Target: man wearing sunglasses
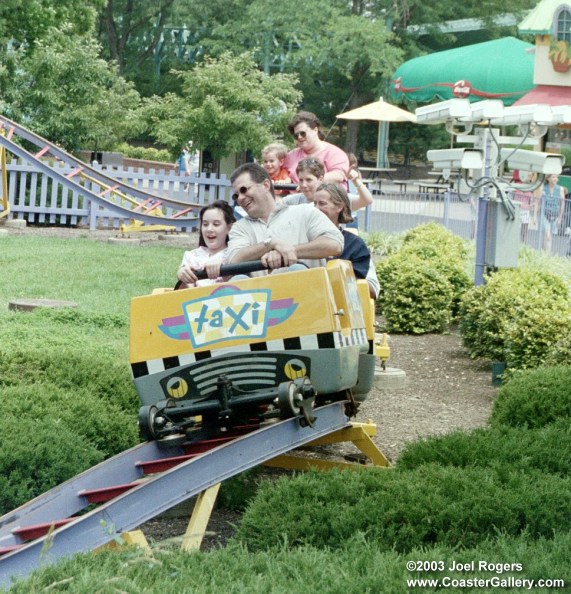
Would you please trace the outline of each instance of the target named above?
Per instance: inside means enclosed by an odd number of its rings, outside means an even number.
[[[324,140],[324,136],[320,128],[321,124],[316,115],[310,112],[299,111],[288,124],[288,130],[295,140],[297,147],[289,151],[285,158],[284,165],[288,170],[293,182],[298,183],[296,169],[298,164],[301,160],[311,157],[316,159],[323,163],[325,171],[324,182],[339,183],[347,190],[347,174],[350,168],[348,155],[340,148]]]
[[[256,163],[246,163],[235,170],[230,177],[234,192],[233,201],[245,211],[247,216],[234,223],[229,236],[227,263],[261,260],[267,268],[274,269],[291,266],[299,262],[309,267],[324,266],[326,258],[339,256],[343,250],[344,242],[342,234],[330,220],[311,204],[292,207],[282,203],[276,203],[272,182],[266,170]]]

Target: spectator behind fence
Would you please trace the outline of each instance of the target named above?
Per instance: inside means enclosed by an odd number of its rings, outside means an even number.
[[[298,163],[305,158],[312,157],[321,161],[325,169],[324,181],[329,182],[340,183],[347,189],[347,173],[349,169],[349,160],[347,154],[340,148],[324,140],[325,137],[320,128],[321,124],[316,115],[310,112],[300,111],[293,117],[288,126],[289,133],[295,138],[297,147],[287,153],[284,165],[289,171],[290,176],[294,183],[298,181],[296,170]]]
[[[190,176],[191,171],[190,166],[190,148],[189,143],[183,147],[179,156],[175,164],[177,168],[178,175],[182,177],[185,176]],[[185,191],[189,187],[189,183],[185,183],[184,187]]]
[[[513,200],[520,204],[520,211],[521,231],[520,236],[521,242],[525,243],[527,240],[531,213],[535,208],[535,201],[534,192],[531,190],[516,189],[513,193]],[[524,184],[532,185],[537,180],[537,174],[532,172],[518,172],[517,178],[515,174],[514,175],[513,181]]]
[[[266,268],[273,269],[287,267],[300,262],[309,267],[325,265],[325,258],[339,256],[343,249],[343,236],[337,227],[322,213],[311,205],[289,206],[283,202],[277,203],[273,191],[273,185],[267,171],[257,163],[245,163],[234,171],[230,178],[234,190],[233,199],[248,215],[236,222],[231,228],[228,250],[228,262],[234,263],[261,259]]]
[[[366,279],[368,284],[370,297],[376,300],[380,290],[380,286],[373,261],[368,248],[363,239],[345,229],[341,229],[344,239],[344,248],[340,258],[351,261],[356,278],[361,279]],[[315,206],[329,218],[332,223],[338,226],[352,222],[352,217],[349,198],[344,189],[338,184],[325,183],[318,186],[315,195]]]
[[[184,253],[182,262],[178,270],[177,278],[188,287],[209,285],[223,280],[220,276],[220,266],[225,263],[227,256],[228,235],[235,220],[232,208],[226,201],[216,201],[201,208],[199,215],[200,226],[199,247]],[[203,270],[207,271],[209,279],[198,280],[194,271]]]
[[[558,235],[562,223],[565,206],[565,189],[557,183],[559,178],[556,174],[546,176],[539,203],[540,221],[540,229],[543,236],[543,249],[551,253],[553,235]]]

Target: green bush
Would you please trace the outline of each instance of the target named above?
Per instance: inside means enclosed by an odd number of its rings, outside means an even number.
[[[571,425],[568,419],[562,419],[548,426],[532,430],[512,427],[482,428],[471,432],[457,431],[447,435],[427,438],[408,443],[399,457],[397,463],[398,469],[413,469],[425,464],[434,463],[444,466],[469,467],[503,467],[524,472],[528,470],[539,470],[543,472],[565,476],[571,475]]]
[[[90,444],[86,438],[77,432],[73,425],[68,425],[55,415],[34,418],[28,415],[7,413],[4,409],[0,419],[1,444],[0,449],[0,516],[103,460],[103,454]],[[4,408],[6,402],[1,398]]]
[[[174,159],[168,150],[164,149],[158,149],[153,147],[133,146],[126,143],[122,143],[114,149],[118,152],[122,153],[124,157],[151,161],[171,163]]]
[[[561,366],[557,367],[544,367],[532,370],[515,373],[507,383],[501,387],[491,413],[490,422],[492,426],[503,426],[537,428],[542,427],[563,419],[569,421],[571,417],[571,366]]]
[[[460,237],[441,225],[434,222],[418,226],[406,232],[403,241],[403,249],[409,250],[430,259],[446,259],[458,261],[464,263],[468,255],[468,249],[465,243]]]
[[[306,594],[313,591],[322,594],[379,594],[405,594],[414,590],[406,584],[408,579],[425,578],[441,579],[445,575],[455,579],[523,578],[533,580],[556,578],[571,583],[571,567],[568,561],[571,544],[571,534],[558,533],[551,539],[534,540],[525,535],[517,538],[501,536],[486,541],[474,548],[463,550],[441,547],[417,549],[406,555],[382,551],[376,544],[357,535],[335,550],[320,550],[313,547],[291,548],[284,544],[268,551],[250,552],[237,545],[204,553],[196,552],[190,555],[181,549],[163,548],[153,550],[152,556],[138,549],[104,550],[97,554],[80,554],[64,560],[55,566],[38,568],[28,579],[15,583],[10,594],[35,594],[39,592],[64,591],[70,594],[84,594],[122,592],[149,594],[178,594],[183,591],[198,594],[228,593],[233,594],[250,594],[257,592],[276,594]],[[442,561],[447,569],[454,561],[458,564],[475,563],[475,572],[456,571],[416,572],[407,570],[407,561],[435,562]],[[523,571],[495,571],[478,569],[481,560],[498,564],[521,563]],[[417,588],[419,592],[443,592],[440,588]],[[488,588],[477,591],[493,592]]]
[[[85,389],[93,395],[135,415],[138,408],[138,401],[129,369],[126,339],[126,317],[114,315],[98,315],[67,311],[47,313],[39,310],[31,313],[5,317],[0,327],[0,357],[2,361],[2,373],[0,377],[0,387],[21,385],[24,377],[26,385],[36,383],[51,384],[73,391]]]
[[[314,472],[288,480],[278,480],[270,486],[262,484],[253,503],[248,507],[235,536],[251,550],[263,550],[285,540],[292,545],[306,545],[336,548],[359,532],[377,543],[382,551],[408,552],[417,547],[440,545],[461,548],[472,547],[499,533],[515,536],[526,531],[533,538],[552,538],[555,525],[562,531],[571,531],[571,479],[537,472],[524,473],[505,469],[443,467],[431,464],[412,470],[397,470],[368,469],[361,472]]]
[[[549,273],[515,269],[503,269],[490,276],[485,284],[468,290],[461,301],[459,330],[464,343],[472,357],[479,356],[506,362],[507,354],[506,340],[510,324],[516,324],[521,316],[523,326],[531,316],[531,311],[544,312],[554,311],[553,315],[568,302],[568,290],[563,280]],[[555,344],[559,338],[560,325],[551,323],[537,328],[533,339],[543,344]],[[512,362],[517,363],[524,354],[525,332],[519,333],[512,328]],[[538,336],[543,332],[543,337]]]
[[[571,332],[566,336],[564,336],[549,347],[549,349],[545,356],[544,362],[545,366],[555,366],[567,364],[571,361]]]
[[[261,479],[262,467],[258,466],[224,481],[221,485],[217,500],[217,503],[223,508],[240,511],[243,511],[253,498],[257,489],[257,485]]]
[[[465,271],[467,264],[467,249],[463,241],[439,224],[429,223],[408,231],[405,235],[400,250],[380,262],[377,267],[381,290],[377,304],[379,312],[383,314],[389,331],[416,333],[441,332],[446,329],[450,321],[457,316],[461,298],[472,282]]]
[[[415,255],[406,254],[401,251],[381,261],[376,267],[381,289],[378,301],[378,306],[384,318],[387,331],[419,334],[433,332],[442,332],[446,330],[450,321],[453,297],[453,290],[448,278],[431,263]]]
[[[472,281],[466,272],[468,253],[467,245],[462,239],[441,225],[433,222],[412,229],[405,234],[402,250],[403,254],[415,254],[424,260],[430,261],[438,271],[445,275],[452,285],[453,290],[452,311],[452,318],[457,316],[461,299],[468,288],[472,286]]]
[[[550,360],[556,363],[571,362],[571,301],[565,298],[554,298],[542,306],[539,302],[535,308],[531,306],[519,308],[518,315],[507,324],[505,330],[505,358],[508,368],[515,369],[535,368]]]
[[[403,239],[401,234],[393,234],[381,232],[371,232],[363,235],[363,237],[372,255],[379,256],[388,256],[398,251],[402,246]]]
[[[0,388],[0,398],[4,413],[31,419],[51,419],[58,422],[61,426],[72,430],[103,454],[107,458],[133,446],[139,441],[138,436],[136,410],[132,412],[123,410],[113,402],[102,398],[85,387],[65,388],[48,383],[35,383],[31,384]]]

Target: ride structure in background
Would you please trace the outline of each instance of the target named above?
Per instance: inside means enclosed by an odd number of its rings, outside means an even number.
[[[376,363],[389,357],[388,346],[375,346],[374,309],[366,281],[356,280],[350,262],[334,260],[325,267],[252,278],[232,279],[223,283],[181,290],[157,289],[150,295],[134,298],[131,305],[130,362],[135,386],[141,401],[139,420],[141,434],[147,441],[84,472],[0,518],[0,586],[9,588],[12,577],[24,577],[38,567],[81,552],[87,552],[121,539],[147,547],[143,534],[134,528],[195,495],[199,495],[182,545],[184,549],[199,548],[221,482],[259,464],[297,469],[356,466],[341,460],[326,460],[289,453],[299,447],[351,441],[374,466],[389,467],[390,463],[370,438],[377,432],[374,425],[349,422],[376,381]],[[261,269],[260,262],[222,267],[224,277]]]
[[[131,223],[124,226],[123,231],[141,230],[141,224],[145,224],[145,230],[185,230],[197,227],[198,221],[198,209],[203,205],[165,198],[127,184],[76,158],[57,146],[4,116],[0,116],[0,148],[31,164],[36,169],[66,187],[123,218]],[[2,180],[4,211],[7,215],[7,195],[6,166],[5,157],[2,163]],[[66,175],[53,166],[57,162],[67,164],[72,169]],[[16,139],[30,144],[39,149],[34,153],[28,152]]]

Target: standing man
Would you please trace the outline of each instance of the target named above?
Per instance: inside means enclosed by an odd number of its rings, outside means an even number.
[[[289,266],[300,262],[311,268],[325,265],[325,258],[337,257],[342,253],[344,242],[342,234],[328,218],[311,204],[292,207],[282,203],[276,203],[272,182],[266,170],[256,163],[246,163],[236,169],[230,177],[234,192],[233,199],[248,215],[235,223],[230,231],[227,263],[234,263],[260,259],[267,268],[272,269]]]

